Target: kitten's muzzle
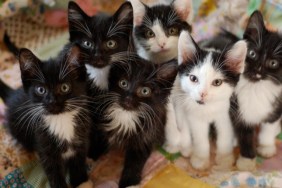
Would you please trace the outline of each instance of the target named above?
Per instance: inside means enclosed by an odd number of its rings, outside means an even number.
[[[121,102],[121,105],[124,109],[129,111],[134,110],[133,99],[130,97],[129,96],[125,97]]]

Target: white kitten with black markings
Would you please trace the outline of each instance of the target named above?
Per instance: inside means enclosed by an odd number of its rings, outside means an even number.
[[[177,121],[181,136],[180,143],[180,149],[190,148],[189,144],[192,142],[192,153],[190,161],[192,165],[195,169],[203,170],[209,167],[210,159],[210,148],[209,135],[210,125],[213,124],[217,133],[216,148],[217,146],[216,162],[219,167],[228,167],[232,165],[234,161],[233,150],[234,133],[229,113],[230,107],[230,100],[236,85],[243,70],[247,46],[244,41],[239,41],[228,49],[221,52],[204,50],[199,48],[193,40],[188,32],[183,31],[180,36],[178,50],[179,73],[171,96],[177,117]],[[190,130],[192,139],[189,134]]]

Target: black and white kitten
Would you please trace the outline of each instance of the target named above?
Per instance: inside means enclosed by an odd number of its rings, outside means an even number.
[[[169,4],[164,2],[158,1],[158,3],[149,6],[144,4],[139,0],[130,0],[131,4],[132,3],[134,15],[134,27],[133,31],[134,41],[138,54],[139,55],[147,60],[159,63],[165,62],[177,57],[177,48],[179,36],[182,29],[191,30],[191,26],[187,22],[192,14],[192,0],[176,0]]]
[[[281,130],[280,124],[282,113],[282,35],[276,32],[269,31],[265,26],[262,15],[259,11],[255,11],[250,18],[243,37],[248,42],[248,53],[247,53],[245,69],[236,88],[237,104],[237,113],[234,117],[234,120],[240,147],[240,157],[237,162],[237,167],[242,170],[250,170],[255,168],[256,145],[254,141],[255,128],[260,124],[260,129],[258,137],[258,143],[257,152],[264,157],[270,157],[276,154],[275,138]]]
[[[174,60],[161,64],[156,64],[136,56],[130,59],[126,62],[118,62],[114,64],[110,71],[109,84],[109,92],[104,95],[104,101],[101,107],[104,108],[103,121],[97,126],[101,128],[106,137],[110,147],[118,147],[125,150],[125,160],[121,178],[118,186],[122,188],[129,186],[135,185],[140,183],[142,170],[147,159],[156,145],[162,145],[164,141],[164,135],[166,119],[166,106],[175,77],[177,73],[177,62]]]
[[[86,90],[87,76],[85,65],[80,56],[80,51],[78,47],[74,46],[69,46],[56,58],[45,61],[41,61],[29,49],[23,49],[19,50],[19,60],[23,87],[16,90],[11,89],[3,83],[1,83],[1,90],[7,90],[7,92],[1,92],[1,96],[4,100],[7,106],[7,121],[8,127],[12,135],[28,150],[37,152],[38,156],[47,176],[51,187],[64,188],[68,188],[65,178],[67,170],[70,176],[70,182],[72,187],[76,187],[88,180],[86,168],[86,157],[88,149],[89,126],[91,122],[89,118],[89,112],[87,108]]]
[[[91,17],[87,15],[83,11],[75,2],[69,2],[68,11],[70,42],[78,44],[81,48],[87,59],[86,65],[89,76],[92,80],[92,85],[97,87],[101,90],[108,90],[108,75],[110,68],[110,64],[114,61],[122,61],[124,56],[128,50],[133,50],[131,39],[131,35],[133,26],[133,10],[131,4],[128,2],[123,3],[117,11],[112,16],[101,13]]]

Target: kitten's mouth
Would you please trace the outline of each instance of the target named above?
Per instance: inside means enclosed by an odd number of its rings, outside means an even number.
[[[204,105],[205,104],[204,101],[198,100],[196,102],[201,105]]]
[[[100,61],[92,61],[91,65],[94,67],[99,68],[103,68],[108,65],[106,62],[107,61],[98,60]]]

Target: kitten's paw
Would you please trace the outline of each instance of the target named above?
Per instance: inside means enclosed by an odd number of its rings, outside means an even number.
[[[199,170],[204,170],[208,168],[210,164],[209,158],[203,158],[193,155],[192,155],[190,159],[190,162],[193,168]]]
[[[231,168],[233,165],[235,161],[235,157],[234,157],[233,153],[229,153],[231,154],[223,155],[217,155],[215,160],[216,162],[216,167],[215,165],[214,169],[219,170],[226,170],[231,169]]]
[[[258,154],[263,157],[268,158],[272,157],[276,154],[277,150],[275,145],[262,146],[262,145],[258,147],[257,150]]]
[[[256,161],[255,157],[254,159],[242,157],[240,154],[240,156],[237,160],[236,165],[239,170],[244,171],[252,171],[256,169]]]
[[[140,186],[139,185],[135,185],[133,186],[129,186],[125,188],[140,188]]]
[[[185,157],[189,157],[191,154],[191,149],[189,148],[182,148],[180,152],[181,152],[181,155]]]
[[[166,151],[170,153],[176,153],[180,151],[179,147],[176,145],[166,143],[164,146],[163,146]]]
[[[77,188],[93,188],[94,186],[92,181],[90,180],[87,181],[79,185]]]

